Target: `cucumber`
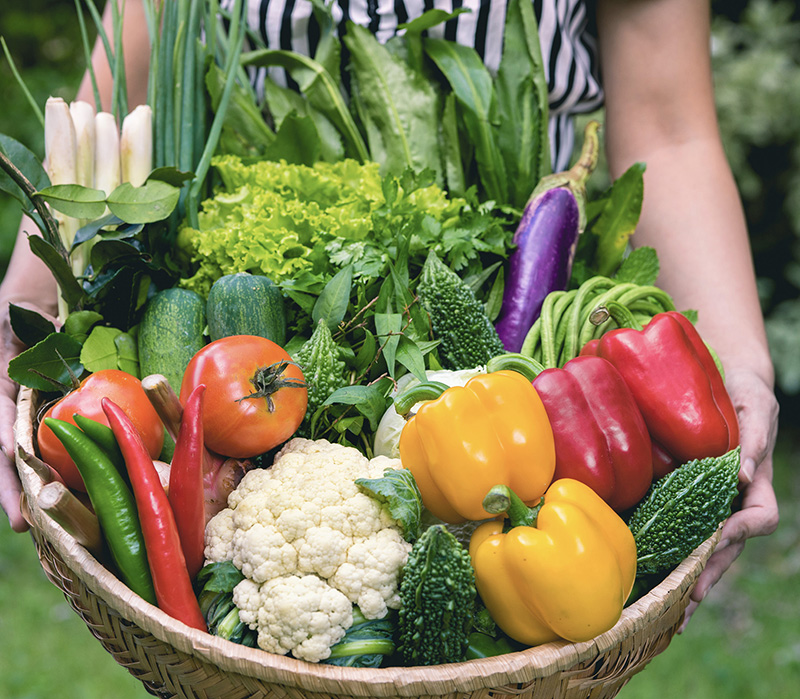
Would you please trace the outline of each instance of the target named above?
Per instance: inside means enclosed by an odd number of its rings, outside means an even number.
[[[148,301],[139,326],[138,347],[141,377],[159,373],[164,375],[175,392],[179,395],[184,371],[190,360],[205,344],[204,332],[206,321],[204,299],[194,291],[178,288],[171,288],[159,292]]]
[[[242,272],[221,277],[212,285],[206,304],[206,313],[209,335],[212,341],[232,335],[253,335],[266,338],[283,347],[286,340],[286,325],[284,299],[277,285],[265,276]]]

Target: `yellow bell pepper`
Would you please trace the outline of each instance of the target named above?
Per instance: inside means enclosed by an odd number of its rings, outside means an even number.
[[[412,472],[420,491],[425,507],[438,518],[449,523],[486,519],[491,516],[482,506],[483,497],[493,485],[500,483],[510,486],[525,502],[536,503],[552,481],[555,467],[555,453],[553,433],[542,402],[530,381],[515,371],[502,370],[475,376],[462,387],[450,387],[434,400],[424,402],[402,430],[399,447],[402,464]]]
[[[503,486],[491,489],[484,503],[488,511],[507,512],[512,529],[505,532],[502,519],[488,522],[477,528],[470,541],[470,550],[479,594],[499,627],[513,639],[531,646],[562,639],[574,642],[586,641],[612,628],[620,618],[624,604],[633,586],[636,570],[636,548],[633,536],[624,521],[590,488],[576,479],[556,480],[548,489],[540,506],[530,509],[511,491]]]

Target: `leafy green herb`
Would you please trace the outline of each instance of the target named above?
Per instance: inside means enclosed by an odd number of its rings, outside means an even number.
[[[401,524],[405,539],[411,543],[417,540],[420,534],[422,510],[422,501],[420,493],[413,476],[409,470],[386,468],[382,478],[373,479],[359,478],[354,482],[381,502],[386,504],[392,517]]]

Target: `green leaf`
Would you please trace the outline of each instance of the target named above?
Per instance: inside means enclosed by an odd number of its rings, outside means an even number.
[[[50,186],[50,180],[38,158],[23,144],[4,134],[0,134],[0,149],[33,186],[37,190],[41,190]],[[0,169],[0,190],[4,191],[18,200],[27,212],[33,210],[31,202],[19,187],[4,170]]]
[[[243,54],[240,61],[243,66],[251,65],[260,67],[279,66],[287,70],[291,76],[297,83],[302,94],[306,96],[313,107],[321,112],[336,125],[344,138],[347,153],[361,162],[369,161],[369,154],[337,83],[323,65],[312,59],[297,53],[282,50],[264,49]]]
[[[642,163],[635,163],[613,183],[609,197],[598,219],[592,227],[592,234],[598,236],[595,266],[598,275],[611,276],[621,263],[630,237],[634,232],[639,220],[643,198],[643,176],[646,166]]]
[[[359,478],[355,480],[356,484],[382,503],[386,504],[393,519],[400,523],[406,540],[412,543],[419,537],[422,513],[422,498],[418,487],[411,472],[404,468],[396,469],[386,468],[382,478],[369,479],[365,478]]]
[[[149,180],[140,187],[134,187],[129,183],[123,183],[112,192],[107,201],[108,207],[114,214],[124,221],[130,223],[150,223],[167,219],[177,205],[180,197],[180,189],[160,180]]]
[[[505,24],[502,56],[495,83],[500,124],[496,131],[497,142],[507,168],[509,187],[509,204],[522,209],[539,180],[550,171],[550,154],[548,136],[548,90],[539,42],[538,28],[533,6],[530,2],[511,0],[508,5]]]
[[[70,266],[52,245],[39,236],[35,235],[28,235],[28,241],[31,251],[45,263],[52,273],[61,291],[62,296],[70,308],[74,308],[84,301],[86,295],[83,289],[75,278]]]
[[[397,349],[402,331],[403,315],[399,313],[374,313],[374,319],[376,332],[382,347],[382,351],[390,376],[395,377],[395,366]]]
[[[21,342],[28,347],[33,346],[44,339],[50,334],[57,331],[53,323],[38,312],[10,303],[9,306],[9,316],[11,327],[14,332]]]
[[[350,52],[349,68],[355,80],[352,90],[352,100],[367,133],[371,159],[381,164],[381,172],[399,174],[408,167],[418,172],[428,168],[434,173],[437,182],[442,183],[442,174],[438,140],[439,102],[433,83],[420,73],[412,71],[404,61],[392,55],[367,28],[348,22],[344,42]]]
[[[104,214],[106,207],[105,199],[106,195],[102,190],[95,189],[73,184],[64,184],[60,185],[53,185],[41,190],[36,194],[56,210],[69,217],[80,219],[95,219],[100,217]]]
[[[364,340],[355,357],[355,370],[358,376],[364,374],[373,361],[375,357],[377,349],[377,342],[372,332],[366,329]]]
[[[265,157],[277,161],[284,160],[288,163],[311,166],[320,159],[321,145],[316,125],[312,117],[289,113],[282,121],[277,131],[277,137],[264,151]]]
[[[467,188],[465,175],[468,159],[466,163],[462,153],[461,140],[458,122],[458,114],[455,95],[451,93],[444,98],[444,106],[441,119],[441,135],[442,141],[441,150],[444,163],[444,175],[448,191],[454,196],[462,196]]]
[[[82,348],[80,355],[80,361],[87,370],[91,372],[118,368],[117,357],[117,350],[114,339],[122,333],[120,329],[101,326],[96,326],[91,331]]]
[[[77,311],[69,314],[64,323],[63,331],[77,340],[82,343],[86,340],[92,327],[103,321],[103,316],[96,311]]]
[[[657,253],[654,248],[647,246],[633,249],[623,261],[615,274],[613,279],[623,282],[629,282],[645,286],[655,285],[660,269]]]
[[[495,279],[485,302],[485,308],[486,314],[490,321],[494,322],[499,315],[501,309],[504,292],[504,268],[501,267]]]
[[[114,338],[114,342],[117,354],[117,368],[138,378],[140,377],[138,352],[138,345],[135,337],[128,333],[122,332]]]
[[[347,266],[335,274],[325,286],[314,306],[311,319],[316,327],[320,319],[324,319],[329,328],[333,331],[344,318],[349,304],[352,282],[353,271],[351,266]]]
[[[34,346],[24,351],[9,362],[8,373],[10,378],[17,383],[41,391],[54,391],[54,384],[66,388],[73,386],[73,376],[80,377],[84,369],[80,361],[81,345],[76,339],[63,333],[52,333]]]
[[[388,405],[388,401],[382,389],[373,383],[372,385],[360,385],[346,386],[337,390],[326,399],[323,405],[330,405],[341,404],[354,406],[369,422],[371,430],[375,430]]]
[[[474,148],[481,183],[488,198],[501,202],[507,202],[507,178],[505,164],[495,139],[495,127],[499,126],[497,108],[492,77],[475,49],[442,39],[428,38],[425,43],[425,51],[446,77],[462,109],[462,114],[469,138]]]
[[[422,352],[415,342],[405,335],[401,335],[397,346],[396,355],[396,361],[404,366],[417,378],[421,381],[426,381],[426,374],[425,361]]]

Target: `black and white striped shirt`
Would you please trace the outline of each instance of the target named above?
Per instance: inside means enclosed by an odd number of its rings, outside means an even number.
[[[558,172],[569,166],[574,139],[573,114],[595,110],[602,104],[603,94],[600,82],[595,40],[587,28],[589,19],[585,0],[532,0],[539,25],[540,42],[549,88],[550,119],[549,128],[553,169]],[[431,9],[440,9],[450,12],[463,7],[471,10],[429,30],[429,36],[446,38],[475,48],[491,72],[495,72],[500,64],[507,0],[334,0],[333,16],[342,34],[348,20],[369,28],[382,43],[397,34],[397,27]],[[248,0],[248,25],[260,35],[266,46],[313,55],[319,38],[319,31],[309,0]],[[288,82],[282,68],[271,69],[270,76],[282,85]],[[223,8],[232,5],[232,0],[222,1]]]

